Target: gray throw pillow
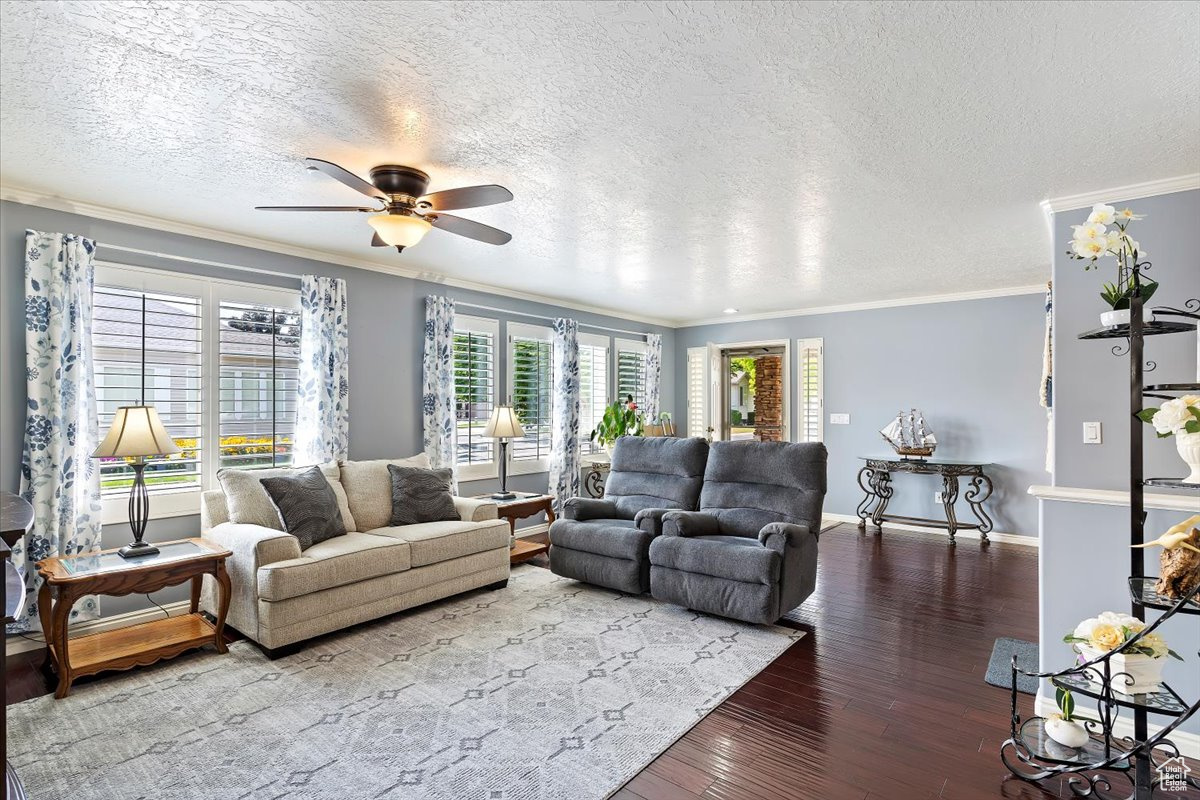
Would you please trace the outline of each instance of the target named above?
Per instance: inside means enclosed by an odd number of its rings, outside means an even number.
[[[457,521],[461,519],[455,507],[450,489],[453,479],[451,469],[434,470],[388,464],[387,468],[391,477],[392,493],[392,511],[390,525],[395,526],[440,521]]]
[[[339,509],[336,495],[320,467],[314,466],[295,475],[263,478],[261,484],[277,508],[285,531],[298,539],[302,552],[316,543],[346,534],[346,528]]]

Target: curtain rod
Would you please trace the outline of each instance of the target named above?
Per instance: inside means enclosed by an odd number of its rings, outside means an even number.
[[[194,258],[112,244],[100,241],[97,247],[123,252],[183,262],[291,279],[299,280],[300,276],[290,273],[251,267],[204,259]],[[549,317],[501,308],[456,301],[456,305],[480,310],[533,319],[545,322],[552,321]],[[634,331],[580,322],[582,327],[635,336],[646,336],[645,332]]]
[[[487,311],[525,318],[533,319],[544,322],[551,322],[552,318],[542,315],[516,311],[507,309],[459,301],[455,300],[456,308],[460,306],[477,310]],[[579,326],[598,330],[644,337],[647,332],[629,330],[609,327],[582,322],[579,322]]]
[[[96,245],[100,248],[190,263],[206,265],[221,268],[299,280],[300,276],[293,273],[263,269],[203,259],[187,257],[111,244],[104,242],[100,242]]]

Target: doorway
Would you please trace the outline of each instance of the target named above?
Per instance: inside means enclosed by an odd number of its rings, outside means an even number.
[[[786,344],[719,346],[720,368],[719,412],[717,418],[721,421],[720,439],[726,440],[787,441],[787,348]]]

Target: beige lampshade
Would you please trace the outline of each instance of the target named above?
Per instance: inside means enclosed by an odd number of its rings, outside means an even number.
[[[165,429],[154,406],[126,406],[118,408],[111,426],[106,436],[91,457],[95,458],[159,456],[180,453],[180,449]]]
[[[506,439],[523,437],[525,434],[517,415],[511,407],[503,405],[498,405],[494,409],[484,430],[483,435],[490,438],[502,438]]]

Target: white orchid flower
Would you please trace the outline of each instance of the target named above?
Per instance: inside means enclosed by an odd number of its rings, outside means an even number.
[[[1127,238],[1119,229],[1106,232],[1105,237],[1109,251],[1115,254],[1119,253],[1125,245],[1123,240]]]
[[[1076,240],[1087,240],[1105,236],[1107,231],[1104,224],[1088,223],[1081,225],[1076,225],[1072,226],[1073,232],[1073,238]]]
[[[1072,245],[1074,252],[1082,258],[1098,259],[1108,254],[1109,247],[1107,238],[1102,236],[1088,239],[1077,239],[1073,240]]]
[[[1116,212],[1116,219],[1120,221],[1125,221],[1125,222],[1144,219],[1146,215],[1135,214],[1131,208],[1126,207],[1126,208]]]
[[[1087,222],[1103,225],[1108,225],[1114,222],[1116,215],[1116,211],[1114,207],[1103,204],[1095,204],[1088,218]]]

